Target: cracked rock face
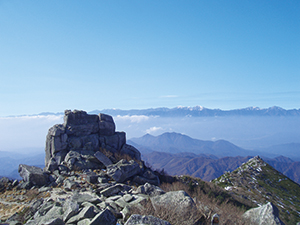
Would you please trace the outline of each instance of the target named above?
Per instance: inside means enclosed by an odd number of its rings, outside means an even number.
[[[73,110],[75,111],[65,110],[64,123],[55,125],[49,129],[46,140],[45,155],[46,153],[45,159],[46,171],[54,171],[61,165],[65,166],[70,170],[102,169],[106,166],[95,157],[95,153],[101,148],[113,153],[128,154],[134,159],[141,160],[140,152],[132,146],[126,144],[126,136],[125,132],[115,132],[115,124],[112,117],[106,114],[92,115],[87,114],[85,111]]]

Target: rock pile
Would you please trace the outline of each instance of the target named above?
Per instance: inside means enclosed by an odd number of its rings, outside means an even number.
[[[49,129],[46,140],[45,155],[45,166],[44,170],[37,167],[24,165],[19,165],[19,172],[24,181],[20,186],[28,189],[34,186],[40,187],[45,185],[55,187],[59,185],[65,179],[61,175],[69,176],[73,175],[75,171],[79,171],[85,175],[88,182],[95,183],[111,179],[117,182],[124,182],[130,179],[139,184],[151,183],[149,184],[159,185],[160,181],[153,171],[145,167],[142,161],[140,152],[132,146],[126,144],[126,136],[125,132],[115,132],[115,124],[112,117],[106,114],[90,115],[83,111],[73,110],[75,111],[66,110],[63,124],[55,125]],[[127,161],[123,156],[132,160]],[[98,173],[93,172],[93,170],[98,171]],[[70,181],[67,185],[72,185]],[[101,170],[105,170],[104,174]]]
[[[82,182],[79,175],[74,177],[74,181],[76,184],[70,190],[68,186],[64,189],[58,188],[40,188],[38,192],[48,192],[49,196],[50,197],[38,199],[30,208],[30,212],[27,216],[27,225],[35,225],[39,224],[48,225],[62,225],[67,224],[90,225],[102,224],[109,225],[116,225],[117,221],[120,223],[129,225],[132,224],[141,224],[135,221],[154,221],[154,223],[146,223],[149,224],[170,224],[165,221],[161,221],[159,218],[136,215],[134,215],[130,219],[130,209],[133,207],[142,207],[141,203],[144,201],[151,200],[155,201],[156,196],[166,194],[161,189],[153,185],[147,183],[140,186],[135,190],[130,186],[118,183],[100,183],[92,187],[85,182]],[[6,221],[12,224],[19,216],[15,214]],[[175,192],[173,198],[177,198]],[[145,188],[149,192],[144,192]],[[172,195],[167,197],[172,198]]]
[[[126,136],[125,132],[115,132],[115,124],[112,117],[105,114],[93,115],[89,115],[84,111],[73,110],[75,111],[65,110],[64,123],[56,125],[50,128],[47,135],[45,153],[46,153],[45,160],[46,170],[51,171],[55,170],[61,166],[66,167],[70,170],[99,169],[102,169],[106,166],[94,155],[98,153],[100,148],[113,153],[126,154],[137,160],[141,160],[140,152],[132,146],[126,144]]]

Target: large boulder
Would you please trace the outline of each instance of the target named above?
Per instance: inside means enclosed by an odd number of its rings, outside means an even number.
[[[152,204],[155,209],[159,209],[160,207],[165,208],[172,208],[172,210],[179,211],[187,210],[193,208],[197,207],[196,206],[193,200],[186,192],[181,190],[182,191],[174,191],[168,192],[164,194],[158,195],[150,198]]]
[[[135,176],[133,180],[135,182],[139,184],[143,184],[148,183],[158,186],[160,185],[160,181],[157,175],[155,175],[155,174],[152,170],[148,169],[149,170],[146,170],[143,174],[139,176]]]
[[[124,144],[120,151],[121,155],[122,154],[128,155],[134,159],[141,160],[141,153],[134,147],[130,145],[126,144]]]
[[[131,217],[126,221],[125,225],[144,225],[142,224],[149,225],[172,225],[169,222],[162,220],[156,217],[150,215],[146,216],[147,215],[143,215],[133,214],[135,215],[131,215]]]
[[[45,185],[48,184],[49,180],[49,175],[45,173],[44,173],[42,169],[38,167],[25,165],[24,164],[20,164],[18,170],[18,171],[20,175],[23,179],[25,183],[28,183],[33,186],[38,186],[40,187]]]
[[[107,168],[107,175],[114,179],[115,181],[119,182],[123,182],[132,177],[140,173],[141,171],[140,165],[136,162],[133,160],[128,161],[124,159],[123,159],[118,162],[118,163],[111,165],[110,164]]]
[[[253,224],[268,225],[284,225],[284,223],[280,220],[279,215],[279,213],[278,208],[272,203],[270,202],[266,204],[256,208],[251,209],[247,211],[243,214],[243,217],[249,219]]]

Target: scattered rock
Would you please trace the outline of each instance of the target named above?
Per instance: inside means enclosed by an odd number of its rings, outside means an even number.
[[[160,195],[165,194],[165,191],[164,191],[160,188],[154,185],[152,185],[148,183],[147,182],[146,184],[139,186],[135,192],[135,193],[140,194],[144,194],[149,196],[152,197]]]
[[[106,209],[105,210],[96,215],[92,220],[91,219],[90,225],[99,225],[97,224],[106,225],[115,225],[117,221],[116,217],[113,214],[113,213]]]
[[[118,162],[118,163],[111,165],[107,167],[107,175],[111,177],[116,181],[119,182],[123,182],[128,179],[140,173],[141,171],[141,169],[138,163],[133,160],[130,160],[129,162],[124,159],[123,159]]]
[[[145,216],[134,214],[133,216],[132,214],[125,224],[126,225],[144,225],[142,224],[149,225],[172,225],[169,222],[165,221],[150,215],[149,216]]]
[[[38,167],[25,165],[24,164],[20,164],[18,170],[19,173],[25,182],[28,182],[34,186],[36,186],[40,187],[45,185],[49,182],[49,178],[48,174],[44,173],[42,169]]]
[[[249,219],[254,223],[264,225],[284,225],[284,223],[280,220],[279,216],[279,212],[277,207],[273,204],[270,202],[266,204],[256,208],[251,209],[247,211],[243,214],[243,217]]]
[[[129,186],[120,184],[116,184],[101,191],[100,194],[106,197],[108,197],[116,195],[121,192],[127,192],[132,188]]]
[[[112,164],[112,162],[106,155],[99,151],[97,151],[94,155],[99,161],[107,167]]]

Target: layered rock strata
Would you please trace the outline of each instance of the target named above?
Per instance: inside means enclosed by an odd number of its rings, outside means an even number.
[[[73,110],[75,111],[65,110],[64,123],[55,125],[49,129],[46,140],[45,157],[45,169],[48,171],[53,171],[61,166],[65,166],[70,170],[98,169],[102,169],[106,167],[97,155],[100,148],[112,153],[125,154],[137,160],[141,160],[140,152],[132,146],[126,144],[126,136],[125,132],[115,132],[115,124],[112,117],[106,114],[92,115],[87,114],[85,111]]]

